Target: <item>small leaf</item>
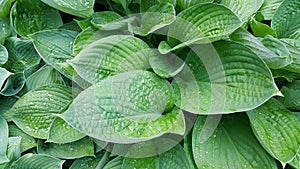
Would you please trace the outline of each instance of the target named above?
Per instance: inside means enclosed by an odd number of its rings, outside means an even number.
[[[4,46],[0,45],[0,65],[3,65],[5,62],[6,64],[6,62],[8,59],[8,52],[6,48]],[[1,84],[0,86],[1,88]]]
[[[281,39],[281,40],[286,46],[291,54],[293,62],[284,68],[285,71],[290,72],[294,72],[300,74],[300,40],[288,39]]]
[[[18,99],[15,97],[9,97],[1,96],[0,94],[0,116],[6,117],[4,118],[8,121],[9,121],[11,120],[7,118],[4,113],[9,110],[11,109],[11,108],[15,103]],[[1,67],[0,69],[1,71]]]
[[[284,0],[265,0],[260,10],[259,10],[262,14],[264,16],[265,20],[271,20],[273,17],[276,11],[281,4]]]
[[[142,13],[141,24],[141,26],[139,27],[134,27],[134,33],[142,36],[146,36],[151,33],[155,32],[155,31],[171,24],[176,19],[175,14],[176,12],[173,5],[169,3],[164,3],[162,4],[158,4],[151,7],[144,13]]]
[[[12,73],[11,73],[5,69],[1,67],[0,68],[0,90],[5,83],[7,79]]]
[[[92,24],[97,28],[103,30],[112,30],[119,29],[125,26],[128,26],[127,20],[128,21],[130,20],[123,19],[122,16],[115,12],[111,11],[103,11],[101,12],[96,12],[93,14],[93,18],[91,21]]]
[[[285,107],[293,110],[297,110],[300,111],[300,80],[296,80],[281,88],[281,91],[284,96],[277,99],[285,106]]]
[[[93,138],[104,141],[119,143],[133,143],[148,140],[160,136],[165,133],[183,134],[185,130],[185,126],[184,117],[182,111],[176,108],[172,110],[174,98],[172,89],[169,83],[165,80],[161,79],[151,72],[141,71],[132,71],[110,77],[92,86],[79,94],[67,111],[60,116],[78,130]]]
[[[167,47],[165,43],[160,44],[159,49],[162,54],[165,54],[171,51],[193,44],[200,44],[213,42],[231,33],[241,25],[239,18],[230,10],[222,5],[215,4],[209,3],[205,3],[192,6],[178,14],[176,19],[174,23],[170,26],[168,34],[168,45],[171,47]]]
[[[0,118],[0,132],[1,130],[0,139],[0,145],[1,143],[0,150],[0,164],[2,164],[8,162],[9,162],[9,160],[6,154],[8,146],[8,126],[6,121],[1,115]]]
[[[122,168],[150,168],[163,169],[167,168],[182,169],[186,169],[190,168],[189,164],[188,159],[185,152],[181,146],[177,144],[177,146],[170,150],[157,156],[145,158],[126,158],[125,156]]]
[[[47,142],[59,143],[61,144],[73,142],[83,138],[85,135],[77,130],[75,129],[63,120],[57,117],[53,122],[51,125],[49,136]]]
[[[0,19],[5,17],[9,14],[12,3],[16,0],[0,0]]]
[[[276,32],[272,28],[265,24],[257,21],[254,19],[252,19],[250,23],[251,30],[253,31],[253,35],[257,37],[265,37],[266,35],[270,35],[274,37],[278,37],[277,36]]]
[[[11,164],[21,156],[20,145],[21,139],[23,138],[19,137],[10,137],[9,136],[8,141],[7,156],[9,160],[9,162],[1,164],[0,163],[0,168],[3,169],[7,169],[11,168]]]
[[[61,11],[69,14],[85,18],[91,17],[90,16],[95,12],[93,11],[95,0],[83,0],[79,1],[67,0],[40,0],[43,2],[48,5]]]
[[[39,140],[37,149],[39,154],[45,154],[49,155],[53,157],[64,159],[74,159],[83,157],[88,156],[94,156],[94,145],[92,141],[87,137],[84,138],[74,142],[63,144],[47,143],[43,143],[43,141],[41,140]]]
[[[17,73],[12,75],[7,79],[7,80],[0,93],[1,95],[6,96],[12,96],[20,92],[24,86],[26,80],[23,73]]]
[[[32,148],[37,146],[36,140],[32,137],[25,133],[14,124],[10,123],[12,124],[9,124],[9,136],[12,137],[21,137],[20,148],[20,152],[22,153]]]
[[[256,139],[251,130],[249,122],[245,114],[237,114],[235,115],[227,115],[222,117],[222,119],[217,128],[209,139],[204,142],[200,142],[201,135],[205,134],[206,118],[205,116],[199,116],[194,126],[192,140],[194,158],[198,168],[218,168],[227,169],[240,168],[255,169],[259,168],[264,169],[277,169],[276,163],[274,159],[266,152]]]
[[[10,17],[8,16],[6,17],[1,19],[1,16],[0,19],[0,44],[4,44],[6,38],[10,36],[12,33],[12,28],[10,22]],[[3,5],[0,5],[0,9],[2,6]],[[1,8],[0,10],[1,12]]]
[[[254,132],[260,142],[271,155],[275,158],[279,160],[283,163],[288,163],[294,158],[298,151],[300,143],[300,124],[293,113],[288,110],[278,101],[274,99],[271,99],[263,105],[255,109],[248,112],[247,113],[250,119],[251,125]]]
[[[286,0],[284,1],[283,1],[274,15],[274,16],[271,23],[272,28],[275,29],[279,38],[287,38],[300,29],[300,20],[298,19],[300,16],[300,1],[298,0]]]
[[[50,156],[37,154],[32,154],[28,153],[30,154],[25,154],[12,164],[11,168],[14,169],[23,169],[27,168],[34,169],[32,168],[47,169],[62,169],[62,164],[63,166],[64,161]]]
[[[5,114],[11,117],[15,124],[20,128],[26,133],[34,137],[43,139],[47,139],[49,134],[50,126],[55,117],[52,115],[60,113],[68,107],[73,98],[72,91],[69,87],[54,85],[49,86],[44,86],[36,89],[29,92],[18,100],[16,104],[13,106],[11,110]]]
[[[124,161],[124,157],[120,156],[117,157],[110,161],[105,165],[103,169],[122,169],[123,161]]]
[[[63,24],[62,19],[58,11],[50,7],[39,1],[33,0],[24,0],[22,1],[17,1],[11,10],[12,10],[12,24],[13,24],[15,28],[17,33],[21,36],[26,36],[32,33],[33,33],[46,29],[54,29],[59,27]]]
[[[86,157],[80,158],[75,160],[70,167],[70,169],[81,169],[83,168],[88,169],[92,169],[96,168],[99,162],[102,158],[104,154],[104,151],[102,151],[95,155],[97,156],[93,157]]]
[[[77,73],[87,81],[94,84],[103,79],[116,74],[133,70],[145,70],[150,68],[149,61],[149,56],[152,52],[147,44],[141,40],[132,36],[124,35],[114,35],[99,40],[92,43],[73,59],[68,61],[69,64],[73,66]]]

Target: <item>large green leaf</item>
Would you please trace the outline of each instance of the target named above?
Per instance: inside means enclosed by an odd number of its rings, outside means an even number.
[[[37,154],[30,154],[30,153],[24,155],[12,164],[11,168],[14,169],[32,169],[36,168],[41,169],[62,169],[62,164],[63,166],[64,161],[50,156]]]
[[[5,82],[7,79],[12,73],[1,67],[0,68],[0,90],[2,87],[5,83]]]
[[[279,38],[287,38],[300,29],[300,19],[299,21],[300,13],[300,1],[298,0],[285,0],[280,6],[274,15],[274,16],[271,23],[273,29],[274,28],[275,29],[277,33]]]
[[[9,160],[9,162],[1,164],[0,165],[0,169],[9,169],[12,167],[10,167],[13,162],[14,161],[20,157],[21,155],[20,147],[21,137],[9,137],[8,139],[7,156]]]
[[[25,70],[40,63],[40,58],[38,54],[35,50],[32,42],[30,39],[24,38],[10,37],[12,38],[8,38],[5,44],[9,54],[9,57],[7,62],[5,65],[8,69],[9,70],[13,72],[21,72]]]
[[[37,149],[39,154],[47,154],[53,157],[55,157],[63,159],[74,159],[83,157],[88,156],[94,156],[94,145],[92,141],[87,137],[86,137],[82,139],[74,142],[63,144],[47,143],[43,143],[43,141],[41,140],[39,140]]]
[[[75,160],[70,167],[70,169],[83,169],[81,168],[90,169],[94,169],[96,168],[98,164],[101,160],[104,155],[104,151],[99,151],[101,152],[97,153],[95,157],[86,157],[80,158]]]
[[[143,36],[145,36],[156,31],[157,30],[166,26],[170,25],[176,18],[175,14],[176,12],[173,5],[169,3],[164,3],[162,4],[158,4],[151,7],[144,13],[142,13],[140,27],[134,27],[134,33]]]
[[[174,82],[175,88],[175,93],[178,98],[176,100],[176,105],[184,110],[198,114],[224,114],[250,110],[262,104],[273,96],[276,95],[281,95],[275,84],[270,71],[263,61],[258,56],[245,46],[234,42],[226,41],[219,41],[212,45],[210,44],[195,46],[191,52],[188,55],[185,61],[186,63],[184,70],[177,75]],[[186,70],[192,71],[187,75]]]
[[[12,123],[10,124],[9,125],[9,136],[12,137],[21,137],[20,147],[20,151],[21,153],[28,150],[29,149],[30,149],[37,146],[36,140],[32,137],[25,133],[19,128],[14,124]]]
[[[0,117],[0,132],[1,130],[0,139],[0,164],[2,164],[8,162],[9,162],[9,160],[6,154],[8,145],[8,125],[5,119],[1,116]]]
[[[0,17],[0,44],[3,44],[6,38],[10,36],[12,32],[12,28],[10,24],[10,20],[9,16],[6,17],[1,19]],[[0,7],[1,9],[1,4]]]
[[[58,11],[46,5],[40,1],[32,0],[24,0],[20,1],[17,1],[11,10],[12,10],[12,23],[14,26],[17,33],[21,36],[26,36],[29,34],[40,31],[46,29],[54,29],[59,27],[63,24],[62,19]]]
[[[284,104],[284,106],[290,109],[296,110],[300,111],[300,80],[297,80],[293,82],[282,87],[281,90],[282,94],[285,96],[280,98],[279,97],[279,101]]]
[[[82,133],[77,130],[60,118],[57,117],[53,122],[51,125],[49,136],[47,142],[60,143],[60,144],[73,142],[85,137],[85,134]]]
[[[300,124],[293,113],[286,109],[280,102],[275,99],[271,99],[263,105],[255,109],[248,112],[247,113],[250,119],[251,125],[253,130],[257,137],[260,142],[273,157],[279,160],[284,163],[288,163],[294,158],[298,151],[300,143]]]
[[[40,0],[43,2],[50,6],[51,6],[63,12],[73,15],[85,18],[90,17],[93,13],[95,11],[93,11],[95,0],[83,0],[79,1],[67,0]]]
[[[214,132],[208,139],[204,140],[201,139],[206,133],[209,128],[206,126],[211,124],[205,122],[207,117],[203,116],[199,116],[194,126],[192,142],[194,158],[198,168],[215,168],[230,169],[237,168],[258,169],[256,168],[265,169],[277,169],[276,163],[263,148],[256,139],[251,130],[249,122],[245,114],[238,114],[234,115],[227,115],[222,117],[222,119],[217,128]]]
[[[281,4],[284,0],[265,0],[260,10],[259,10],[264,17],[265,20],[271,20],[273,17],[276,11]]]
[[[181,146],[179,145],[168,151],[153,157],[143,158],[124,158],[122,169],[133,168],[140,168],[159,169],[171,168],[176,169],[188,169],[190,168],[188,159],[185,152]]]
[[[230,39],[234,41],[239,42],[251,49],[254,53],[265,61],[269,68],[276,69],[282,68],[288,65],[292,62],[290,56],[285,56],[277,55],[277,54],[266,47],[254,36],[244,29],[240,28],[230,35]],[[268,38],[268,41],[263,41],[267,44],[268,42],[271,47],[273,43],[273,39],[276,43],[278,40],[274,38]],[[278,46],[282,48],[285,48],[284,44],[283,46],[277,45]]]
[[[151,72],[143,71],[131,71],[110,77],[92,86],[79,94],[67,111],[60,116],[74,127],[89,136],[100,140],[119,143],[133,143],[157,137],[165,133],[173,133],[182,135],[185,130],[185,123],[182,111],[176,108],[172,109],[174,98],[172,89],[169,83],[165,80],[161,79]]]
[[[5,17],[9,14],[10,10],[10,8],[12,4],[15,0],[0,0],[0,19]]]
[[[264,0],[223,0],[219,3],[227,7],[233,11],[240,19],[243,23],[244,23],[248,22],[251,17],[258,11],[263,4],[264,2]]]
[[[162,42],[159,46],[160,52],[164,54],[176,49],[182,48],[182,47],[197,43],[209,43],[217,40],[231,33],[241,25],[240,19],[230,10],[222,5],[215,4],[209,3],[205,3],[192,6],[178,14],[176,19],[174,23],[170,26],[168,34],[168,42]]]
[[[3,65],[5,62],[6,64],[6,62],[8,59],[8,52],[6,48],[4,46],[0,45],[0,65]]]
[[[73,98],[72,89],[68,87],[56,85],[51,85],[49,86],[44,86],[36,89],[29,92],[18,100],[16,104],[6,114],[14,121],[16,125],[20,128],[26,133],[32,136],[43,139],[47,139],[48,137],[51,124],[55,117],[54,118],[53,114],[63,113],[61,112],[66,109],[72,100]]]
[[[87,81],[94,84],[103,79],[109,76],[128,71],[133,70],[144,70],[150,68],[148,59],[152,52],[147,44],[141,40],[135,37],[127,35],[117,35],[113,36],[110,36],[99,40],[92,43],[73,59],[67,62],[72,65],[78,74]]]

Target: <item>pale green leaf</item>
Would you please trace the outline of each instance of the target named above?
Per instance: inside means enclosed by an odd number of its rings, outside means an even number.
[[[262,38],[266,36],[266,35],[270,35],[274,37],[277,37],[277,35],[275,31],[275,30],[272,29],[269,25],[259,22],[254,19],[252,19],[250,23],[250,26],[254,36],[258,37],[262,37]]]
[[[10,36],[12,33],[12,28],[10,24],[10,20],[9,16],[8,16],[4,18],[0,18],[0,44],[4,44],[6,38]],[[0,7],[1,9],[1,4]]]
[[[0,65],[3,65],[5,62],[6,64],[6,62],[8,59],[8,52],[6,48],[5,47],[5,46],[0,45]]]
[[[140,36],[145,36],[156,31],[157,30],[169,25],[176,19],[176,15],[175,17],[176,12],[173,5],[169,3],[164,3],[162,4],[158,4],[151,7],[144,13],[142,13],[140,27],[134,27],[133,29],[135,34],[142,35]]]
[[[272,28],[275,29],[279,38],[287,38],[300,29],[300,19],[299,21],[300,13],[300,1],[298,0],[286,0],[282,2],[282,3],[274,15],[274,16],[271,23]]]
[[[254,36],[244,29],[240,28],[230,35],[230,39],[234,41],[239,42],[251,49],[255,54],[265,61],[269,68],[273,69],[277,69],[282,68],[290,64],[291,62],[290,56],[279,56],[275,53],[266,47]],[[268,38],[269,44],[269,46],[272,46],[272,43],[273,39],[276,43],[278,40],[274,38]],[[276,45],[279,46],[281,45]]]
[[[95,12],[93,11],[95,0],[83,0],[79,1],[67,0],[40,0],[43,2],[48,5],[61,11],[69,14],[85,18],[91,17],[90,16]]]
[[[74,159],[83,157],[88,156],[94,156],[94,145],[92,141],[87,137],[84,138],[74,142],[63,144],[47,143],[43,143],[43,141],[41,140],[39,140],[37,150],[39,154],[46,154],[51,156],[54,157],[62,159]]]
[[[281,103],[287,108],[300,111],[300,80],[296,80],[291,83],[287,84],[287,85],[282,87],[281,90],[281,91],[284,96],[285,97],[278,98]]]
[[[271,155],[275,158],[284,163],[290,162],[296,155],[298,151],[300,143],[300,124],[294,114],[285,108],[280,102],[275,99],[271,99],[263,105],[253,110],[247,112],[250,119],[251,125],[254,132],[260,142]]]
[[[125,157],[123,163],[122,169],[133,168],[140,168],[159,169],[171,168],[174,169],[188,169],[190,168],[188,159],[185,152],[181,146],[179,145],[168,151],[153,157],[143,158],[129,158]]]
[[[165,133],[173,133],[182,135],[185,130],[185,123],[182,111],[176,108],[172,109],[174,98],[172,89],[169,83],[165,80],[161,79],[151,72],[143,71],[131,71],[110,77],[92,86],[81,93],[77,97],[66,112],[60,116],[74,127],[80,131],[95,139],[111,142],[120,143],[133,143],[154,138],[162,135]]]
[[[25,133],[14,124],[12,123],[10,124],[9,125],[9,136],[12,137],[21,137],[20,148],[21,153],[30,149],[37,146],[36,140],[32,137]]]
[[[170,26],[168,34],[168,42],[162,42],[159,47],[160,52],[164,54],[177,49],[193,44],[197,44],[210,43],[230,34],[241,25],[240,19],[230,10],[222,5],[214,4],[210,3],[201,4],[195,5],[183,11],[178,14],[176,20]]]
[[[150,68],[149,61],[149,56],[152,52],[147,44],[143,41],[135,37],[127,35],[116,35],[103,38],[94,42],[88,46],[83,50],[73,59],[67,62],[72,65],[79,76],[80,76],[90,83],[94,84],[103,79],[109,76],[132,70],[144,70]]]
[[[60,143],[60,144],[73,142],[85,137],[85,135],[77,130],[75,129],[63,120],[62,119],[57,117],[53,122],[51,125],[49,136],[47,142]]]
[[[6,114],[11,117],[15,124],[20,128],[26,133],[34,137],[43,139],[47,139],[48,137],[51,124],[55,117],[54,118],[53,114],[63,113],[61,112],[66,109],[71,102],[73,98],[72,89],[68,87],[56,85],[49,86],[44,86],[36,89],[29,92],[25,95],[20,98],[17,102]]]
[[[9,137],[8,139],[7,156],[9,160],[9,162],[1,164],[0,165],[0,169],[10,169],[10,167],[13,162],[14,161],[20,157],[21,155],[20,147],[20,143],[22,138],[20,137]]]
[[[203,116],[199,116],[194,126],[192,142],[194,158],[198,168],[213,168],[220,169],[218,168],[227,169],[239,168],[256,169],[258,168],[263,169],[277,169],[276,163],[274,159],[266,152],[256,139],[254,135],[251,130],[249,122],[245,114],[238,114],[234,115],[227,115],[222,117],[222,119],[217,128],[214,132],[207,140],[201,141],[202,135],[205,135],[207,131],[206,130],[207,125],[206,120],[207,117]]]
[[[182,72],[177,75],[174,82],[175,88],[175,96],[177,96],[176,105],[182,109],[197,114],[225,114],[250,110],[259,106],[275,95],[281,95],[275,83],[270,71],[263,61],[254,53],[249,49],[241,44],[229,41],[219,41],[212,45],[210,44],[196,46],[192,48],[193,50],[188,55],[185,61],[186,65]]]
[[[62,169],[62,164],[63,166],[64,161],[50,156],[37,154],[33,154],[29,153],[24,155],[12,164],[11,169],[36,169],[34,168],[43,169]]]
[[[104,151],[100,151],[102,152],[97,153],[95,157],[86,157],[80,158],[75,160],[70,167],[70,169],[95,169],[97,166],[99,162],[102,158],[104,155]]]
[[[264,2],[264,0],[223,0],[219,3],[227,7],[233,11],[239,18],[242,22],[243,23],[244,23],[248,22],[251,17],[258,11],[263,4]]]
[[[63,24],[62,19],[58,11],[46,5],[40,1],[32,0],[25,0],[21,1],[17,1],[11,10],[12,10],[12,23],[14,26],[17,33],[21,36],[26,36],[32,33],[33,33],[46,29],[54,29],[59,27]]]
[[[0,164],[2,164],[8,162],[9,162],[9,160],[6,154],[8,146],[8,131],[9,133],[8,125],[5,119],[1,116],[0,117],[0,132],[1,130],[0,139]]]
[[[0,19],[5,17],[9,14],[12,3],[16,0],[0,0]]]
[[[5,83],[5,82],[7,79],[12,73],[11,73],[5,69],[1,67],[0,68],[0,90],[2,87]]]
[[[261,12],[264,17],[265,20],[271,20],[273,17],[276,11],[281,4],[284,0],[265,0],[260,10],[258,11]]]

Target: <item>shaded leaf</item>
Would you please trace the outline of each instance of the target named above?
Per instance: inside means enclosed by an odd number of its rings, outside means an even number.
[[[12,75],[7,79],[7,80],[5,84],[1,90],[0,94],[4,96],[12,96],[20,92],[24,86],[26,80],[23,73],[16,73]]]
[[[5,83],[7,79],[11,74],[12,76],[12,73],[11,73],[5,69],[1,67],[0,68],[0,90]]]
[[[284,0],[265,0],[260,10],[259,10],[262,14],[264,16],[265,20],[271,20],[273,17],[276,11],[281,4]]]
[[[6,38],[10,36],[12,33],[12,28],[10,24],[10,19],[8,15],[7,17],[1,18],[0,19],[0,44],[4,44]],[[0,5],[0,9],[2,6],[3,5]]]
[[[285,71],[289,71],[294,72],[300,74],[300,40],[288,39],[281,39],[281,40],[286,46],[290,53],[292,57],[293,62],[284,68]]]
[[[1,130],[0,137],[0,145],[1,143],[0,150],[0,164],[2,164],[8,162],[9,162],[9,160],[6,154],[8,146],[8,126],[6,121],[1,115],[0,118],[0,132]]]
[[[5,62],[6,64],[6,62],[8,59],[8,52],[6,48],[5,47],[5,46],[0,45],[0,65],[3,65]],[[0,86],[1,88],[1,84]]]
[[[8,139],[7,156],[9,160],[9,162],[1,164],[0,163],[0,168],[3,169],[8,169],[10,168],[12,163],[21,156],[20,146],[21,138],[22,137],[9,137]]]
[[[107,163],[103,168],[104,169],[122,169],[122,168],[124,157],[120,156],[117,157]]]
[[[70,167],[70,169],[83,169],[81,168],[90,169],[94,169],[96,168],[98,164],[101,160],[104,155],[104,151],[100,151],[95,157],[86,157],[80,158],[75,160]]]
[[[30,154],[25,154],[12,164],[11,168],[14,169],[36,168],[43,169],[62,169],[62,164],[63,166],[64,161],[50,156],[37,154],[33,154],[29,153]]]
[[[0,19],[5,17],[9,14],[12,3],[16,0],[1,0],[0,3]]]
[[[275,31],[276,30],[274,30],[266,24],[259,22],[254,19],[252,19],[250,23],[251,30],[253,31],[253,35],[257,37],[265,37],[266,35],[270,35],[274,37],[277,37],[277,35]]]
[[[299,110],[300,112],[300,80],[296,80],[291,83],[287,84],[287,85],[282,87],[281,90],[281,91],[284,96],[285,97],[281,97],[277,99],[287,108],[295,110]]]

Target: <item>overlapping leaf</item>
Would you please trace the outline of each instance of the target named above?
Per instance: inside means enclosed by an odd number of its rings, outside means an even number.
[[[282,87],[281,90],[281,91],[284,96],[284,97],[279,98],[279,101],[286,107],[290,109],[300,111],[300,80],[296,80],[298,81],[295,81]]]
[[[11,163],[12,165],[13,161],[17,160],[21,155],[20,147],[21,137],[9,137],[8,139],[7,156],[9,160],[10,161],[6,163],[0,164],[0,168],[2,169],[6,169],[11,168]]]
[[[284,0],[265,0],[260,10],[258,11],[261,12],[264,17],[265,20],[271,20],[273,17],[276,11],[281,4]]]
[[[47,155],[33,154],[29,153],[24,155],[12,164],[11,168],[14,169],[34,168],[45,169],[62,169],[62,164],[63,166],[64,161]]]
[[[10,19],[8,16],[4,18],[0,18],[0,44],[3,44],[6,38],[10,36],[12,33],[12,28],[10,24]]]
[[[0,132],[1,130],[0,139],[0,164],[2,164],[8,162],[9,162],[9,160],[6,154],[7,150],[8,142],[8,126],[6,121],[1,115],[0,118]]]
[[[8,59],[8,52],[6,48],[4,46],[0,45],[0,65],[3,65],[5,62],[6,64],[6,62]]]

